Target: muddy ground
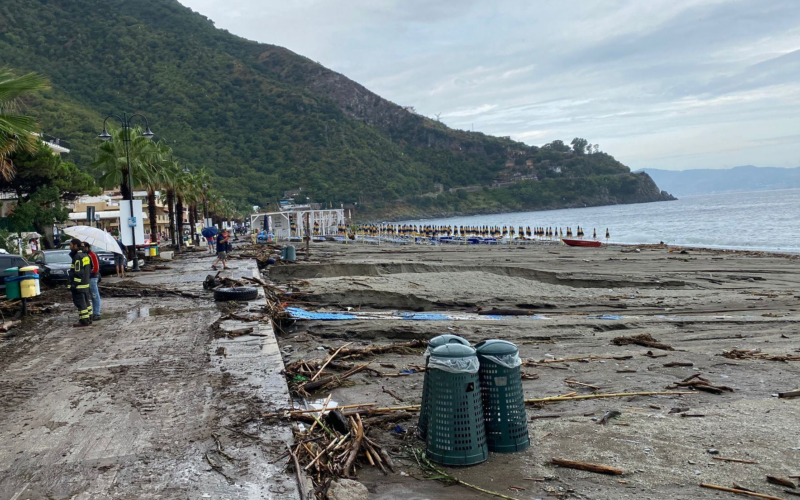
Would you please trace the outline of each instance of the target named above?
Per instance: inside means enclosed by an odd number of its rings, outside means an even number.
[[[0,340],[0,500],[202,499],[297,499],[295,480],[274,463],[292,437],[289,428],[263,425],[261,413],[285,406],[288,396],[279,354],[269,322],[222,320],[231,311],[258,317],[264,298],[244,305],[218,304],[201,286],[214,258],[202,252],[164,263],[167,268],[122,280],[107,277],[100,286],[116,286],[115,291],[103,291],[103,320],[88,328],[71,328],[78,317],[66,292],[54,290],[33,302],[61,302],[60,312],[33,316]],[[222,275],[237,278],[257,273],[253,260],[238,260]],[[225,331],[251,326],[258,335],[226,338]],[[164,290],[188,293],[193,296],[160,295]]]
[[[724,350],[757,348],[772,355],[799,355],[800,339],[797,328],[800,317],[800,259],[759,253],[692,250],[686,253],[664,247],[585,249],[543,244],[526,247],[378,246],[314,244],[309,262],[272,267],[269,279],[297,292],[298,306],[325,311],[433,311],[459,314],[492,307],[525,309],[539,316],[504,317],[498,320],[423,321],[381,320],[301,321],[284,325],[279,341],[285,362],[326,357],[327,350],[351,342],[369,346],[455,332],[473,343],[492,337],[516,342],[523,360],[603,356],[633,356],[627,360],[606,359],[522,368],[537,379],[522,381],[527,399],[575,392],[579,394],[660,391],[698,372],[714,384],[731,387],[733,392],[586,400],[528,408],[528,416],[559,415],[530,421],[531,449],[515,455],[492,454],[487,462],[472,467],[447,469],[458,478],[514,498],[651,499],[708,499],[735,496],[700,488],[700,481],[731,487],[732,483],[784,498],[784,488],[766,483],[765,475],[785,477],[800,474],[800,398],[778,399],[776,393],[799,389],[800,361],[733,360],[722,356]],[[467,489],[424,480],[413,464],[398,458],[403,474],[384,476],[367,466],[359,474],[375,499],[479,499],[487,496]],[[339,404],[373,403],[389,406],[420,403],[423,374],[384,378],[363,371],[331,394]],[[549,462],[552,457],[621,467],[623,476],[608,476],[554,467]],[[425,361],[420,354],[373,357],[372,366],[391,374]],[[673,347],[673,351],[610,343],[615,337],[647,334]],[[406,446],[422,443],[396,436],[386,429],[373,428],[370,433],[400,456]],[[595,422],[607,410],[618,410],[622,415],[603,426]],[[713,456],[751,460],[758,464],[719,461]],[[597,386],[599,390],[567,383],[567,379]],[[400,423],[412,433],[416,417]],[[671,362],[692,363],[692,366],[664,367]]]

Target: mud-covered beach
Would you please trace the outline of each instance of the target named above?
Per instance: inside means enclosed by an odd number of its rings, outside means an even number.
[[[523,246],[408,246],[313,243],[309,260],[271,267],[268,279],[294,296],[293,305],[310,311],[379,313],[368,317],[336,321],[301,320],[284,322],[277,335],[285,363],[325,359],[342,344],[364,347],[431,338],[446,333],[458,334],[473,343],[492,338],[509,340],[520,348],[525,398],[539,398],[574,393],[581,395],[640,392],[687,391],[686,395],[621,397],[526,405],[532,446],[519,454],[492,454],[484,464],[446,470],[458,479],[513,498],[657,499],[664,498],[722,498],[736,495],[699,487],[700,483],[746,488],[780,498],[790,497],[787,487],[768,483],[766,477],[790,478],[800,474],[800,441],[793,429],[800,423],[800,399],[777,396],[800,388],[800,336],[797,332],[800,303],[800,260],[797,256],[750,252],[671,248],[666,246],[575,248],[546,243]],[[404,460],[409,446],[425,447],[413,436],[417,413],[411,411],[399,420],[373,425],[368,434],[396,456],[397,473],[386,476],[369,466],[359,470],[359,477],[375,499],[415,498],[460,499],[488,497],[474,490],[426,479],[413,460]],[[384,354],[368,359],[371,368],[349,377],[329,394],[340,405],[375,403],[381,407],[417,405],[421,399],[424,360],[421,349],[411,354]],[[618,477],[552,466],[553,458],[602,464],[623,470]],[[442,313],[450,319],[432,319],[440,316],[400,316],[412,312]],[[607,411],[621,412],[603,426],[599,422]]]

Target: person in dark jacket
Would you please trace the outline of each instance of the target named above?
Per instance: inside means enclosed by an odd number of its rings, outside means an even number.
[[[92,321],[97,321],[101,319],[101,308],[102,302],[100,297],[98,285],[100,278],[100,267],[99,260],[96,254],[92,249],[89,243],[84,242],[84,253],[90,257],[91,263],[90,286],[89,288],[92,308]]]
[[[91,259],[81,251],[81,244],[80,240],[73,238],[70,242],[70,256],[72,261],[71,268],[69,272],[69,285],[74,304],[78,310],[79,314],[79,322],[73,325],[75,327],[85,327],[91,325],[92,308],[91,304],[89,291],[91,270]]]
[[[123,243],[121,237],[117,237],[117,242],[122,253],[123,254],[119,254],[115,253],[114,255],[116,274],[117,278],[125,278],[125,267],[126,263],[127,247]]]

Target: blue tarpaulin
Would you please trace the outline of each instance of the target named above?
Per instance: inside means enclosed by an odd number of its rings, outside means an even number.
[[[355,315],[344,313],[327,313],[307,311],[301,308],[292,307],[288,307],[285,309],[293,319],[320,320],[346,320],[359,319]]]

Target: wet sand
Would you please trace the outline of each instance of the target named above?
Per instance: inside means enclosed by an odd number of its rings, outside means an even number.
[[[532,420],[528,426],[533,445],[526,452],[510,455],[491,454],[488,461],[477,466],[447,469],[458,478],[514,498],[656,499],[665,498],[718,498],[735,495],[699,488],[700,481],[731,487],[734,481],[759,492],[786,498],[783,488],[766,483],[765,475],[784,477],[800,474],[800,439],[793,430],[800,422],[800,398],[778,399],[775,394],[800,388],[800,361],[735,360],[721,356],[728,349],[760,349],[767,354],[799,356],[800,261],[797,257],[758,253],[705,250],[681,251],[664,247],[610,247],[587,249],[545,244],[522,247],[345,245],[329,243],[312,245],[310,262],[272,267],[269,279],[298,292],[302,307],[323,311],[429,311],[458,315],[495,308],[528,310],[537,316],[510,316],[492,320],[473,317],[460,321],[410,321],[396,320],[302,321],[286,326],[279,339],[285,362],[325,357],[324,347],[335,348],[347,342],[370,345],[455,333],[474,343],[493,337],[516,342],[523,360],[584,357],[633,357],[624,360],[604,359],[523,368],[524,372],[540,378],[522,382],[527,399],[569,393],[661,391],[698,372],[713,384],[732,387],[732,392],[585,400],[528,408],[529,417],[558,414],[560,418]],[[332,393],[338,404],[375,403],[386,406],[420,403],[422,374],[385,378],[362,372]],[[387,477],[366,467],[358,474],[376,499],[405,498],[478,499],[487,496],[458,486],[449,487],[396,474]],[[621,467],[623,476],[606,476],[551,466],[552,457]],[[386,374],[424,363],[422,355],[387,355],[372,359],[372,367],[391,363],[397,369],[381,368]],[[668,351],[633,345],[612,345],[612,338],[646,333],[676,350]],[[407,445],[422,446],[418,440],[397,438],[385,429],[373,428],[369,433],[400,455]],[[594,422],[608,409],[623,413],[605,426]],[[711,448],[720,456],[759,462],[747,464],[714,460]],[[414,465],[401,460],[399,470],[420,476]],[[567,383],[567,379],[597,386],[599,390]],[[703,417],[682,417],[672,408],[689,408],[684,413]],[[416,418],[400,423],[405,429],[413,429]],[[402,403],[382,390],[382,386],[403,398]],[[665,367],[674,361],[692,366]],[[526,488],[515,493],[509,486]]]

